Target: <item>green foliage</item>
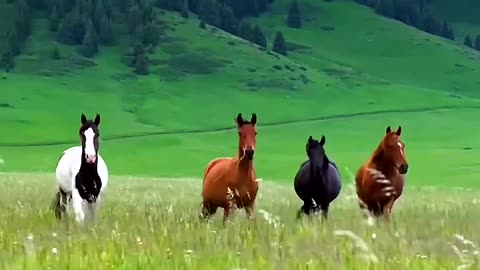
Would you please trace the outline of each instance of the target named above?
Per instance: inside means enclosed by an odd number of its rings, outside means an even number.
[[[7,51],[9,51],[13,56],[17,56],[20,52],[21,42],[19,37],[17,34],[16,28],[14,27],[12,27],[7,33]]]
[[[251,25],[248,21],[244,20],[242,20],[239,24],[238,28],[237,35],[242,38],[249,41],[253,41],[254,40],[254,36],[253,29]]]
[[[160,38],[160,28],[156,25],[152,23],[148,23],[144,26],[140,26],[137,30],[136,36],[137,40],[141,40],[144,45],[146,46],[150,44],[155,47],[159,44]]]
[[[58,60],[62,58],[58,47],[56,46],[55,45],[52,49],[51,58],[55,60]]]
[[[198,9],[198,15],[201,20],[205,21],[205,23],[215,26],[218,26],[220,23],[220,7],[219,3],[215,0],[199,0]]]
[[[205,21],[201,20],[199,24],[199,27],[203,29],[206,29],[206,25]]]
[[[473,48],[473,45],[470,35],[467,35],[464,40],[464,45],[468,47]]]
[[[237,32],[237,27],[238,23],[237,19],[234,14],[232,9],[229,6],[225,5],[220,8],[219,13],[219,22],[218,27],[229,33],[234,34],[238,33]]]
[[[7,48],[0,58],[0,68],[2,68],[6,71],[8,72],[12,70],[15,66],[14,56],[15,58],[15,56],[13,52],[14,51],[12,48],[8,47]]]
[[[148,59],[148,55],[145,53],[140,53],[136,58],[135,63],[135,67],[134,72],[139,75],[147,75],[149,74],[149,70],[150,60]]]
[[[301,14],[297,0],[292,0],[290,7],[288,11],[287,22],[288,27],[293,28],[300,28],[302,27],[302,23]]]
[[[475,39],[473,44],[473,48],[479,51],[480,51],[480,35],[477,35]]]
[[[115,44],[115,34],[113,28],[112,21],[105,16],[101,19],[100,23],[99,38],[101,43],[108,46],[111,46]]]
[[[376,5],[375,8],[376,13],[390,18],[394,16],[394,5],[392,0],[379,0]]]
[[[138,5],[135,4],[129,8],[127,20],[128,24],[128,29],[130,33],[134,33],[137,29],[137,28],[142,22],[142,15],[140,9]]]
[[[104,5],[102,0],[97,0],[97,4],[96,5],[94,14],[93,18],[93,22],[96,28],[97,29],[101,29],[102,24],[106,18],[107,16],[105,10]]]
[[[50,15],[49,22],[49,30],[53,32],[57,32],[59,30],[60,20],[60,18],[56,7],[55,5]]]
[[[253,42],[264,48],[268,47],[267,46],[267,40],[263,32],[259,26],[258,25],[254,27],[253,34]]]
[[[75,45],[80,44],[83,42],[86,29],[85,25],[85,21],[83,17],[79,12],[78,9],[75,9],[65,15],[60,24],[59,29],[57,36],[57,40],[62,43],[69,45]]]
[[[98,52],[98,45],[99,47],[97,34],[94,26],[91,20],[90,20],[87,25],[87,29],[85,34],[80,48],[79,51],[83,56],[87,57],[91,57],[95,56]]]
[[[283,32],[277,31],[274,40],[272,50],[273,51],[286,56],[287,55],[287,51],[285,39],[282,33]]]

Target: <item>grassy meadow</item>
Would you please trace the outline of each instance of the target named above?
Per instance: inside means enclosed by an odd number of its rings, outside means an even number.
[[[295,214],[300,205],[290,185],[261,182],[255,220],[248,222],[243,211],[236,211],[231,222],[223,227],[220,210],[210,223],[201,222],[198,217],[200,206],[200,190],[199,179],[158,179],[131,177],[114,177],[95,224],[79,227],[73,222],[57,223],[48,207],[55,189],[51,184],[52,174],[2,173],[0,177],[4,196],[0,197],[2,227],[0,237],[0,266],[5,269],[230,269],[454,269],[462,265],[468,269],[478,269],[479,255],[477,229],[480,224],[478,219],[472,218],[480,214],[478,192],[466,189],[418,188],[409,187],[402,198],[394,208],[394,217],[389,226],[382,222],[368,223],[363,220],[351,185],[345,185],[337,201],[331,208],[329,221],[323,224],[319,219],[304,219],[296,222]]]
[[[286,28],[284,21],[290,0],[276,0],[263,15],[248,21],[261,25],[268,39],[267,51],[251,43],[213,27],[199,28],[199,19],[192,13],[187,20],[174,12],[157,9],[159,24],[164,25],[160,44],[149,56],[151,63],[149,76],[137,76],[121,61],[131,42],[123,22],[116,22],[117,43],[112,46],[101,46],[99,54],[91,58],[80,57],[75,47],[60,44],[48,29],[49,23],[44,14],[34,13],[32,33],[27,40],[12,71],[0,74],[0,269],[374,269],[480,269],[479,207],[480,169],[479,115],[480,53],[458,44],[420,31],[396,21],[377,16],[372,10],[351,1],[300,1],[304,22],[301,29]],[[81,112],[91,118],[101,113],[101,154],[107,163],[112,177],[96,223],[79,228],[72,220],[57,222],[48,207],[56,190],[54,170],[62,150],[79,143],[78,133]],[[233,120],[240,111],[248,119],[254,111],[259,116],[255,167],[261,182],[254,221],[247,221],[241,210],[226,227],[221,222],[222,211],[209,223],[200,222],[201,178],[206,165],[212,158],[235,155],[238,139]],[[395,129],[400,125],[410,167],[404,193],[393,209],[393,220],[389,225],[381,221],[371,224],[364,220],[358,208],[351,177],[377,146],[389,125]],[[301,203],[293,191],[293,178],[301,163],[306,159],[305,144],[309,135],[318,138],[325,134],[327,155],[339,166],[343,184],[341,195],[331,206],[329,222],[323,223],[318,219],[296,221],[295,215]],[[448,1],[438,1],[432,4],[435,12],[450,19],[461,35],[469,29],[479,29],[474,15],[461,17]],[[287,57],[270,52],[274,35],[280,30],[285,35],[289,51]],[[11,21],[12,5],[0,0],[0,38]],[[59,48],[61,59],[51,59],[53,47]],[[0,51],[6,45],[0,39]]]

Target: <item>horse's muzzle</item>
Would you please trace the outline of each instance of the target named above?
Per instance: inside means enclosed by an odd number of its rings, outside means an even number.
[[[399,173],[403,175],[407,174],[409,168],[408,164],[403,164],[399,166],[398,169]]]
[[[96,200],[96,196],[90,194],[89,196],[88,194],[87,201],[89,203],[94,203]]]
[[[252,149],[246,149],[244,152],[245,158],[249,160],[253,160],[254,154],[254,150]]]
[[[87,163],[92,164],[96,162],[97,155],[96,157],[96,155],[88,154],[90,155],[86,154],[85,156],[86,160]]]

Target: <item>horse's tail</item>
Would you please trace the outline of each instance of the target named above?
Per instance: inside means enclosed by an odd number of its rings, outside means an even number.
[[[51,204],[51,208],[54,212],[55,216],[57,219],[61,219],[63,213],[65,212],[66,208],[62,202],[62,199],[66,197],[66,195],[60,188],[56,193],[53,199]]]

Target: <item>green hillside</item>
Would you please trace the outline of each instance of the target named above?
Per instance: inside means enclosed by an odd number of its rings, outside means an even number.
[[[122,60],[132,41],[123,21],[115,21],[116,45],[100,47],[98,54],[91,58],[80,56],[77,46],[68,46],[57,41],[57,35],[49,30],[49,21],[43,12],[34,12],[31,35],[27,39],[20,55],[15,58],[15,68],[0,75],[0,124],[0,155],[5,161],[0,169],[7,171],[53,171],[59,155],[66,147],[77,144],[77,131],[82,111],[92,118],[97,111],[102,117],[102,152],[113,174],[175,177],[180,176],[200,177],[204,167],[212,157],[234,155],[237,136],[233,130],[207,132],[213,129],[233,127],[233,119],[239,111],[248,116],[255,111],[259,117],[258,151],[256,165],[261,178],[290,181],[299,165],[305,159],[304,144],[309,135],[327,135],[327,151],[339,164],[345,174],[356,169],[376,147],[387,125],[403,125],[408,157],[412,164],[411,182],[418,184],[476,185],[476,166],[471,160],[478,152],[476,140],[479,129],[473,124],[478,117],[480,74],[480,54],[446,39],[431,35],[396,21],[376,15],[371,9],[350,1],[341,1],[310,3],[300,1],[304,27],[297,29],[287,28],[285,20],[290,1],[276,0],[257,18],[247,18],[252,24],[261,26],[268,39],[267,51],[252,43],[207,24],[206,29],[199,28],[200,20],[191,12],[188,19],[176,12],[155,8],[155,23],[161,26],[160,45],[148,53],[150,74],[146,76],[136,75]],[[270,51],[276,31],[283,31],[289,50],[286,57]],[[206,131],[202,134],[162,135],[158,133],[178,131]],[[61,57],[51,57],[56,47]],[[3,3],[2,10],[12,7]]]

